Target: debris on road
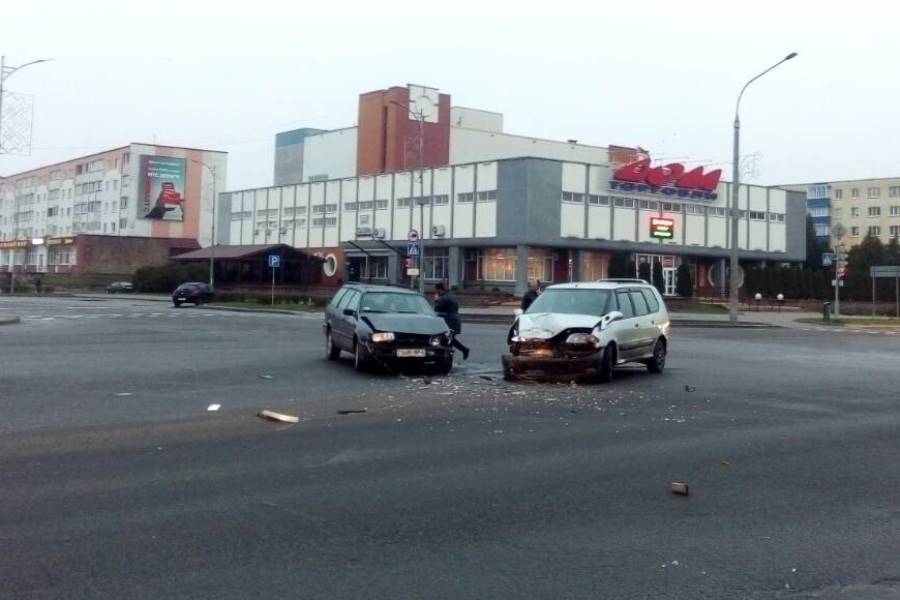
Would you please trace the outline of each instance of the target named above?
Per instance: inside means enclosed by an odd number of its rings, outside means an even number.
[[[687,483],[681,482],[672,482],[671,487],[672,493],[685,496],[689,495],[689,487]]]
[[[686,385],[684,386],[685,392],[695,392],[696,390],[696,388],[692,386],[688,385]]]
[[[122,397],[134,395],[130,392],[119,392],[121,393],[117,393],[116,396]]]
[[[479,377],[484,380],[489,381],[493,381],[493,378],[489,376],[485,375],[480,375]]]
[[[338,410],[337,413],[339,415],[362,414],[367,412],[366,407],[361,409],[348,409]]]
[[[276,412],[268,410],[263,410],[257,413],[257,416],[264,419],[289,423],[299,423],[299,417]]]
[[[261,379],[268,380],[269,380],[273,379],[272,375],[266,374],[261,374],[257,376]]]
[[[211,412],[215,412],[219,410],[222,406],[219,404],[210,404],[207,409],[207,411]]]

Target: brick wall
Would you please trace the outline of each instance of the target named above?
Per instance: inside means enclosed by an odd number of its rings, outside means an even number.
[[[92,273],[97,274],[115,274],[130,275],[140,267],[165,264],[171,256],[201,248],[195,239],[181,239],[80,235],[75,237],[76,264],[74,272],[78,274]]]

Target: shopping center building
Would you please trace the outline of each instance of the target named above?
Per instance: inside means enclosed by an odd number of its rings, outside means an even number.
[[[43,273],[109,273],[127,275],[142,265],[164,263],[175,254],[211,244],[213,198],[224,187],[228,154],[215,151],[133,143],[128,145],[0,178],[0,271]],[[219,231],[227,224],[228,215],[223,215]]]
[[[731,188],[717,170],[673,164],[657,165],[643,149],[581,145],[575,140],[553,141],[506,134],[499,113],[450,106],[450,96],[422,86],[405,86],[361,94],[357,126],[333,131],[301,129],[276,136],[275,186],[227,192],[221,198],[222,210],[230,215],[228,244],[239,245],[286,243],[325,257],[325,274],[332,283],[352,279],[409,285],[408,267],[419,267],[416,257],[408,257],[408,237],[414,230],[422,240],[422,270],[428,283],[443,280],[467,290],[523,291],[531,278],[548,283],[606,277],[613,252],[625,252],[638,270],[640,262],[662,263],[668,293],[674,293],[676,267],[689,264],[698,293],[713,295],[723,293],[730,236],[727,204]],[[798,262],[805,258],[805,193],[749,184],[740,188],[739,249],[742,262]]]

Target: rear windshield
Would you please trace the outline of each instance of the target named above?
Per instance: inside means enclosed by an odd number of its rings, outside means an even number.
[[[435,315],[433,310],[424,297],[416,294],[387,292],[368,292],[363,295],[359,308],[360,312],[379,313],[405,313]]]
[[[609,290],[587,289],[547,289],[528,307],[527,313],[541,313],[545,312],[569,314],[582,314],[602,316],[607,313],[607,305],[611,294]]]

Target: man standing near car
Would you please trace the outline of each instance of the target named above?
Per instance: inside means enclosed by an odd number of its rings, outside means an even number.
[[[469,348],[462,344],[457,337],[461,330],[461,319],[459,313],[459,304],[454,294],[448,291],[442,282],[438,282],[434,288],[435,299],[434,304],[434,309],[438,316],[442,317],[452,333],[453,337],[452,345],[463,353],[463,359],[467,360],[469,353]]]
[[[527,310],[534,301],[540,294],[540,287],[541,283],[540,280],[533,280],[529,282],[529,288],[522,298],[521,307],[523,312]]]

